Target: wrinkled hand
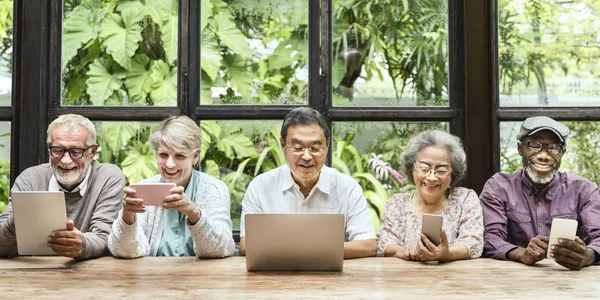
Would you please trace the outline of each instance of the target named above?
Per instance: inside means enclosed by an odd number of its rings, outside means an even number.
[[[74,258],[78,256],[82,253],[83,237],[83,233],[76,229],[72,220],[69,220],[66,225],[67,225],[67,230],[58,230],[54,231],[48,236],[47,241],[47,246],[51,248],[55,253],[62,256]]]
[[[550,256],[554,258],[557,263],[571,270],[579,270],[592,264],[595,259],[595,253],[593,249],[587,248],[584,242],[577,236],[574,241],[563,239],[558,240],[559,244],[553,245],[550,246]]]
[[[199,208],[195,203],[190,200],[184,192],[184,186],[178,186],[171,189],[170,192],[171,194],[165,198],[165,203],[161,206],[166,209],[173,209],[187,216],[191,224],[194,224],[198,222],[201,216],[201,212]]]
[[[417,254],[421,261],[446,261],[450,259],[450,253],[447,236],[444,230],[441,230],[440,237],[440,244],[436,246],[423,234],[421,234],[421,238],[417,241],[418,250]]]
[[[524,250],[520,259],[522,263],[528,265],[532,265],[546,257],[546,253],[548,246],[549,238],[545,236],[538,235],[530,240],[528,246]]]
[[[145,204],[143,203],[143,199],[139,198],[133,198],[133,196],[136,192],[136,190],[129,187],[125,187],[124,190],[125,194],[123,204],[122,202],[123,207],[123,211],[122,218],[126,224],[131,225],[135,222],[135,213],[145,213]]]
[[[417,241],[408,244],[398,250],[395,256],[396,257],[409,261],[420,261],[420,259],[418,255],[418,248]]]

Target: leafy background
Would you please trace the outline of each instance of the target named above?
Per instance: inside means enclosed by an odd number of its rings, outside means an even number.
[[[62,53],[62,104],[76,106],[176,106],[177,88],[178,3],[173,0],[65,0],[64,6]],[[411,106],[417,105],[448,106],[448,15],[447,0],[335,0],[333,4],[333,77],[334,105]],[[261,0],[245,1],[201,0],[201,79],[201,104],[307,104],[308,55],[307,40],[308,21],[306,0]],[[507,96],[534,92],[542,101],[552,93],[562,96],[565,91],[550,89],[547,78],[599,78],[595,66],[598,49],[595,26],[600,1],[584,0],[566,2],[523,0],[499,0],[499,55],[501,96]],[[369,202],[374,227],[378,229],[384,203],[392,194],[413,189],[398,172],[398,157],[410,137],[423,130],[433,128],[449,129],[446,123],[342,123],[333,124],[333,167],[353,177],[360,183]],[[200,121],[204,138],[201,157],[201,170],[227,183],[231,194],[234,226],[239,224],[240,206],[247,184],[257,175],[283,164],[284,160],[279,144],[279,121]],[[114,163],[121,167],[130,183],[157,174],[154,150],[146,142],[156,123],[140,122],[96,122],[100,147],[97,160]],[[578,155],[565,159],[564,167],[598,182],[596,166],[599,123],[591,122],[569,122],[574,135],[569,142],[569,151]],[[12,39],[12,0],[1,0],[0,5],[0,56],[10,67]],[[520,167],[520,158],[515,154],[513,134],[516,123],[502,128],[502,170],[510,171]],[[0,211],[7,201],[9,161],[0,161]],[[585,28],[577,27],[584,20]]]

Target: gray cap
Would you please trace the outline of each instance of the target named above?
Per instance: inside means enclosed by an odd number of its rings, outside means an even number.
[[[520,142],[525,136],[530,136],[540,131],[545,130],[549,130],[556,134],[562,143],[565,144],[568,136],[570,132],[569,128],[562,124],[548,117],[541,116],[527,118],[522,124],[517,138]]]

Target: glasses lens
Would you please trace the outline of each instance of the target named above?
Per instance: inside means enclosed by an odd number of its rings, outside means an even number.
[[[81,158],[83,154],[84,150],[85,149],[75,148],[71,148],[69,152],[71,157],[76,158]]]
[[[62,157],[65,151],[66,150],[62,147],[50,147],[50,152],[52,156],[57,157]]]
[[[543,145],[540,143],[535,141],[531,141],[527,144],[529,149],[537,152],[541,151]]]

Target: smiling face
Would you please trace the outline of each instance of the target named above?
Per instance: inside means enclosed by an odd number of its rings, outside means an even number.
[[[552,132],[548,130],[543,130],[525,139],[518,146],[518,151],[522,158],[523,168],[530,179],[537,184],[545,184],[549,183],[560,166],[562,157],[564,154],[564,150],[557,154],[550,154],[545,147],[539,152],[532,151],[527,145],[527,141],[536,141],[543,144],[559,144],[561,143],[558,137]]]
[[[424,172],[420,170],[427,170],[425,169],[438,170],[449,170],[451,167],[451,155],[447,148],[443,146],[426,146],[417,153],[415,165],[413,168],[413,176],[417,192],[423,201],[431,204],[438,203],[444,200],[448,189],[452,179],[451,175],[448,173],[443,176],[437,176],[432,172]]]
[[[325,163],[328,149],[325,135],[321,127],[315,123],[314,125],[288,127],[287,136],[285,141],[281,140],[281,145],[287,164],[291,171],[294,181],[299,185],[304,188],[312,189],[318,180],[321,169]],[[298,154],[293,148],[307,148],[313,146],[316,148],[324,147],[319,151],[312,152],[307,149]]]
[[[67,150],[62,157],[55,157],[50,154],[50,162],[53,174],[56,178],[59,184],[64,188],[70,191],[72,190],[83,181],[94,157],[98,145],[94,145],[90,150],[86,150],[81,158],[73,158]],[[66,148],[71,148],[75,147],[84,149],[88,147],[87,142],[89,133],[85,127],[81,126],[70,127],[66,126],[60,126],[53,129],[50,135],[51,137],[48,146],[58,146]]]
[[[191,176],[193,167],[198,161],[199,157],[198,153],[191,154],[176,150],[168,149],[160,144],[156,152],[157,158],[157,165],[161,176],[166,183],[174,183],[178,186],[182,186],[186,188]]]

